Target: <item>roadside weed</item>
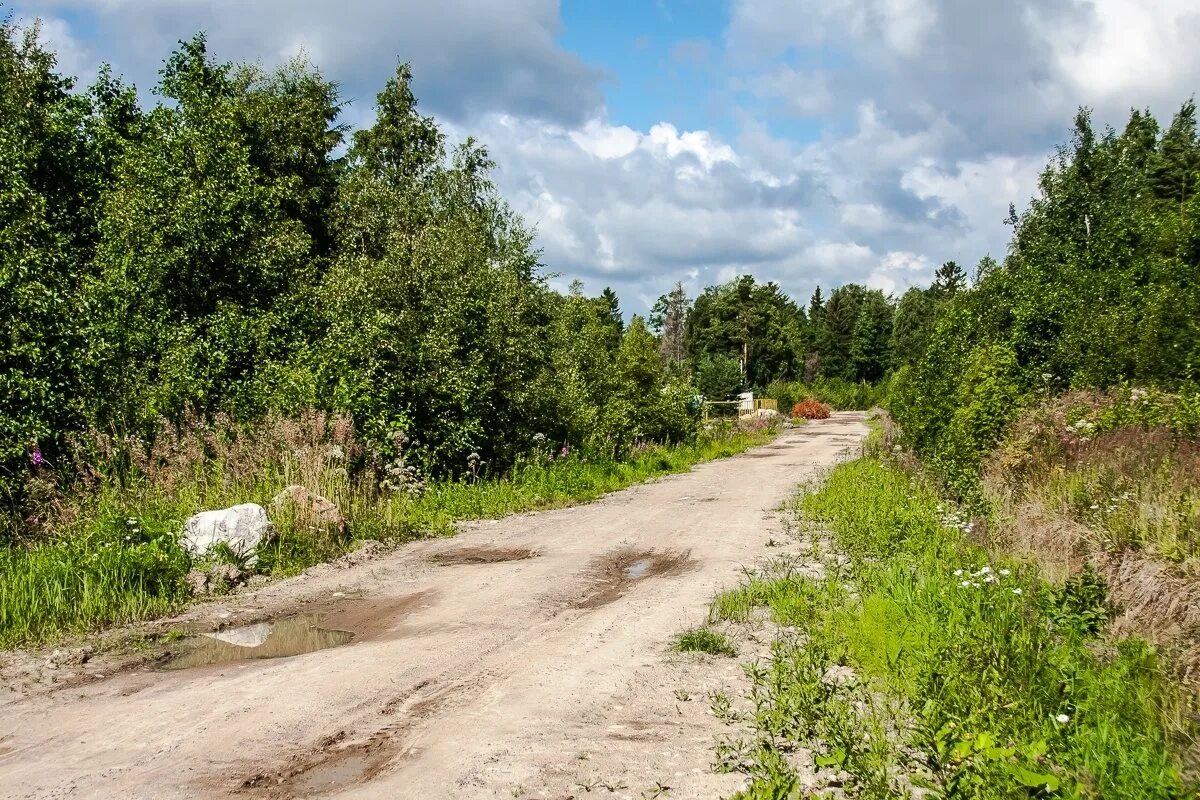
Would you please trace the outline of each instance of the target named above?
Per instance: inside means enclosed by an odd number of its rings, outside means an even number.
[[[831,549],[850,557],[843,565],[825,564],[837,577],[817,578],[768,570],[713,601],[714,619],[747,620],[753,608],[764,607],[782,627],[769,664],[750,669],[757,743],[743,767],[753,780],[741,800],[793,796],[800,773],[792,752],[811,747],[809,769],[825,775],[844,773],[843,792],[854,798],[898,797],[924,786],[947,798],[1111,797],[1172,798],[1187,796],[1168,726],[1175,703],[1152,649],[1139,639],[1099,640],[1107,615],[1102,582],[1090,574],[1056,587],[1043,582],[1032,569],[994,560],[968,539],[967,525],[939,505],[938,498],[900,468],[867,457],[835,469],[823,487],[801,500],[802,513],[828,527]],[[737,761],[726,742],[717,760]]]
[[[703,652],[711,655],[733,657],[738,653],[731,640],[725,635],[706,627],[685,630],[677,639],[673,648],[680,652]]]

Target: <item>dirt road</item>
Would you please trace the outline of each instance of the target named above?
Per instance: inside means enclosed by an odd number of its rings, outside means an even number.
[[[202,630],[305,613],[310,616],[231,632],[225,638],[286,652],[319,644],[335,646],[290,657],[216,663],[171,671],[144,666],[97,677],[95,661],[81,668],[82,682],[52,691],[12,691],[0,699],[0,797],[146,798],[339,796],[348,798],[641,797],[719,797],[740,787],[740,777],[710,772],[717,724],[708,712],[707,690],[738,678],[737,660],[675,653],[669,647],[679,631],[702,622],[713,593],[738,581],[741,568],[768,554],[767,543],[780,535],[774,511],[796,486],[854,451],[867,429],[860,414],[837,414],[831,419],[784,432],[772,445],[609,496],[589,505],[470,525],[456,538],[417,543],[366,563],[318,568],[306,575],[194,610],[182,620]],[[246,652],[237,645],[201,637],[174,666]],[[326,631],[351,631],[354,637],[309,630],[309,622]]]

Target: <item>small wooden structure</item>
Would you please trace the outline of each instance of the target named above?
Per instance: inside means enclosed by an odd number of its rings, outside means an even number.
[[[714,418],[733,418],[754,414],[763,410],[770,410],[778,413],[778,400],[766,398],[755,398],[752,392],[747,392],[739,395],[739,400],[720,401],[705,400],[703,404],[703,420],[706,422]]]

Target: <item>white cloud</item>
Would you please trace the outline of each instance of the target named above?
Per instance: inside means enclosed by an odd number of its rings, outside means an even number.
[[[688,154],[694,157],[708,170],[721,161],[736,163],[738,159],[732,148],[715,140],[713,136],[706,131],[690,131],[679,133],[673,124],[663,122],[652,126],[646,138],[649,144],[649,149],[673,159],[682,154]]]
[[[49,14],[44,36],[60,50],[65,69],[84,72],[105,58],[146,87],[176,40],[206,28],[215,54],[221,59],[284,59],[304,51],[355,100],[342,118],[353,125],[370,124],[370,101],[400,57],[412,61],[422,109],[437,114],[455,139],[475,133],[493,150],[503,195],[536,226],[547,269],[587,280],[591,292],[610,284],[622,293],[627,310],[638,311],[679,280],[694,294],[702,286],[748,272],[779,283],[800,300],[819,282],[825,289],[852,280],[894,292],[930,279],[935,265],[952,258],[966,267],[986,253],[1003,256],[1010,231],[1002,223],[1010,201],[1024,207],[1052,147],[1065,138],[1077,104],[1094,105],[1098,124],[1122,125],[1129,106],[1148,106],[1164,118],[1200,84],[1200,4],[1187,0],[733,0],[724,40],[675,42],[674,56],[714,78],[715,124],[687,129],[671,118],[636,126],[609,117],[600,88],[604,75],[561,47],[557,0],[358,1],[341,6],[332,25],[328,4],[310,0],[18,0],[19,15]],[[79,14],[96,29],[85,38],[65,23]]]
[[[779,60],[785,56],[826,66],[824,73],[833,108],[860,108],[868,102],[894,118],[904,130],[926,125],[931,114],[944,116],[949,124],[968,133],[942,154],[952,158],[978,156],[982,151],[1045,149],[1062,138],[1077,105],[1094,107],[1099,122],[1121,126],[1130,108],[1150,106],[1159,115],[1170,115],[1200,84],[1200,5],[1193,0],[1014,0],[1000,4],[989,0],[734,0],[727,40],[731,58],[756,70],[757,76],[741,80],[763,92],[778,81]],[[782,97],[775,111],[787,114],[798,113]]]
[[[16,0],[19,12],[28,16],[66,16],[65,10],[91,18],[97,40],[108,42],[108,49],[99,55],[145,90],[155,83],[162,61],[178,42],[203,30],[220,59],[277,62],[305,50],[327,74],[340,81],[349,100],[367,107],[400,59],[413,62],[416,92],[427,109],[462,120],[481,113],[502,112],[577,125],[599,113],[603,103],[599,85],[603,75],[557,43],[561,25],[557,0],[443,0],[434,4],[420,0],[358,0],[339,4],[335,9],[320,0],[67,0]]]
[[[893,251],[884,255],[878,265],[867,278],[866,285],[870,288],[883,290],[885,293],[892,294],[898,293],[911,286],[927,282],[928,276],[933,270],[933,265],[927,256],[916,253],[904,251]]]
[[[596,157],[605,159],[622,158],[633,152],[638,146],[642,138],[639,133],[625,126],[611,126],[602,124],[596,120],[591,120],[580,130],[570,132],[570,138],[584,151]]]
[[[1049,33],[1044,37],[1053,54],[1056,65],[1071,89],[1091,103],[1106,106],[1116,103],[1119,109],[1127,103],[1143,105],[1150,101],[1180,102],[1183,96],[1161,97],[1162,92],[1193,91],[1200,71],[1200,51],[1196,46],[1200,31],[1200,6],[1191,0],[1091,0],[1077,5],[1083,13],[1070,28]],[[1035,25],[1041,21],[1036,13],[1031,16]]]
[[[814,70],[797,70],[787,65],[781,66],[762,76],[747,85],[744,81],[736,81],[734,86],[747,88],[761,98],[775,98],[782,102],[789,113],[798,117],[812,117],[828,111],[833,102],[827,76],[822,72]]]

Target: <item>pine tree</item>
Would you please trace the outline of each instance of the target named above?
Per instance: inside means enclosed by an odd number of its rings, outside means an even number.
[[[939,299],[945,299],[953,296],[966,287],[967,283],[966,274],[955,261],[947,261],[935,273],[935,279],[931,289]]]
[[[1200,144],[1197,140],[1196,106],[1192,99],[1183,105],[1162,137],[1156,155],[1151,159],[1150,182],[1156,197],[1178,204],[1181,213],[1187,200],[1196,192],[1196,185],[1200,168]]]
[[[808,318],[811,324],[816,324],[824,310],[824,301],[819,284],[815,289],[811,296],[808,308]]]

